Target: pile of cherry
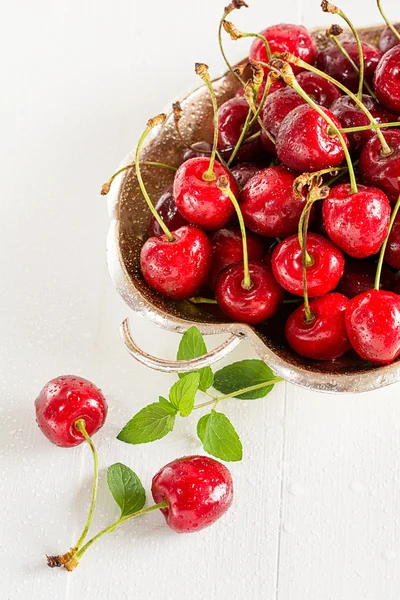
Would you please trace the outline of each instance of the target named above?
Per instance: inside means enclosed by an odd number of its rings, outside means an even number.
[[[148,285],[170,299],[217,305],[230,320],[256,325],[274,316],[284,301],[295,308],[284,325],[287,342],[296,353],[315,360],[334,360],[353,348],[361,358],[377,364],[389,364],[400,355],[400,286],[395,276],[400,267],[400,215],[396,216],[400,201],[400,92],[400,26],[387,25],[377,47],[362,41],[346,15],[337,7],[323,0],[322,9],[346,20],[354,35],[354,41],[340,42],[341,27],[334,25],[326,32],[331,41],[318,54],[315,40],[304,27],[290,24],[272,25],[259,34],[241,33],[226,17],[246,3],[236,0],[227,7],[220,26],[234,39],[254,37],[248,59],[232,71],[242,84],[239,93],[218,107],[206,64],[196,64],[196,72],[208,87],[214,107],[214,146],[201,141],[186,151],[171,188],[164,191],[153,208],[140,173],[140,146],[151,129],[165,121],[165,114],[150,120],[137,148],[135,168],[139,183],[152,212],[147,238],[141,252],[141,270]],[[179,104],[173,110],[178,131],[181,112]]]

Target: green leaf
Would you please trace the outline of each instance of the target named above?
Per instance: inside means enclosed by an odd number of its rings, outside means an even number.
[[[112,495],[121,510],[120,518],[130,515],[142,509],[145,503],[146,497],[145,491],[138,476],[128,467],[119,462],[110,466],[108,470],[107,477],[108,485]]]
[[[200,357],[207,353],[207,348],[203,338],[199,330],[194,326],[185,332],[180,342],[177,354],[177,360],[187,360]],[[198,370],[200,377],[199,389],[204,392],[212,386],[213,382],[213,373],[210,367],[205,367]],[[186,377],[189,373],[179,374],[180,379]]]
[[[132,418],[125,426],[118,435],[117,439],[124,442],[134,444],[138,444],[150,442],[160,439],[168,434],[173,429],[175,421],[176,413],[171,411],[171,408],[165,405],[166,400],[163,402],[154,403],[145,407]]]
[[[258,389],[241,394],[235,397],[247,400],[251,400],[264,397],[274,388],[274,383],[270,383],[271,380],[275,380],[276,378],[272,371],[263,361],[254,359],[249,359],[233,363],[216,372],[214,378],[214,388],[225,394],[230,394],[249,387],[265,383],[265,386]]]
[[[240,461],[242,458],[242,444],[236,431],[228,418],[223,413],[219,413],[212,409],[211,413],[204,416],[199,420],[197,428],[197,434],[203,445],[204,450],[208,453],[216,457],[225,461]]]
[[[174,384],[170,390],[169,397],[171,403],[175,409],[179,409],[179,414],[183,417],[188,416],[192,411],[196,394],[199,388],[200,374],[195,372],[187,374],[188,375]]]
[[[161,395],[159,398],[159,404],[161,404],[168,412],[172,414],[176,414],[178,412],[176,407],[170,402],[163,397]]]

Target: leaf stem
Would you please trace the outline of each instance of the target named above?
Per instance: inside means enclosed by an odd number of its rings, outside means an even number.
[[[194,410],[197,409],[203,408],[227,399],[234,398],[248,392],[263,388],[277,383],[283,381],[283,379],[279,377],[275,377],[270,380],[241,389],[231,393],[220,396],[212,396],[212,400],[194,406]],[[211,396],[210,394],[207,395]]]
[[[379,291],[380,285],[380,281],[383,262],[386,249],[392,228],[398,212],[400,207],[400,195],[392,212],[391,218],[389,223],[388,232],[386,237],[381,247],[376,273],[374,289]]]

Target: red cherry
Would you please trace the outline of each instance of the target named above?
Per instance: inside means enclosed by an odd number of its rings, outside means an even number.
[[[80,377],[69,375],[67,376],[60,376],[48,382],[41,391],[35,401],[36,419],[38,425],[42,432],[52,443],[62,447],[70,447],[80,445],[85,439],[74,425],[80,419],[84,419],[86,432],[91,436],[101,428],[105,421],[108,409],[106,401],[100,389],[89,381]]]
[[[276,136],[282,123],[285,118],[292,110],[298,106],[306,104],[306,101],[299,95],[297,91],[290,87],[286,87],[267,97],[262,114],[262,120],[264,125],[270,132],[274,136]],[[262,132],[262,136],[266,136],[264,132]]]
[[[297,77],[297,81],[309,97],[311,97],[316,103],[325,107],[330,108],[334,101],[341,96],[340,90],[333,84],[320,75],[309,71],[302,71]]]
[[[400,114],[400,45],[397,45],[384,54],[376,69],[374,79],[374,85],[377,97],[380,102],[391,111],[396,114]]]
[[[348,96],[344,95],[337,99],[332,105],[330,109],[339,120],[343,128],[357,127],[362,126],[369,125],[370,121],[361,109],[357,107],[352,99]],[[378,123],[388,123],[388,118],[387,113],[383,107],[375,100],[371,96],[364,94],[362,100],[363,104],[367,108]],[[375,132],[371,129],[347,134],[352,150],[359,152],[371,137],[376,137]]]
[[[170,230],[174,230],[188,223],[187,222],[178,211],[172,192],[172,185],[162,193],[162,194],[155,205],[156,210],[166,225]],[[163,232],[159,224],[152,214],[151,215],[148,228],[148,237],[161,236]]]
[[[244,276],[243,263],[237,263],[228,267],[221,272],[216,283],[215,294],[218,304],[228,317],[239,322],[251,324],[257,324],[269,318],[277,311],[283,300],[283,291],[274,278],[269,267],[260,262],[249,262],[249,269],[252,284],[250,289],[245,289],[242,284]]]
[[[300,25],[290,24],[279,24],[266,28],[260,33],[267,39],[272,54],[290,52],[304,61],[310,64],[314,64],[317,52],[315,39],[309,33],[306,28]],[[257,61],[268,62],[268,58],[265,46],[261,39],[255,38],[250,49],[249,57]],[[302,69],[294,65],[292,67],[295,74],[300,72]]]
[[[395,203],[400,195],[400,131],[385,131],[384,136],[386,141],[392,150],[392,154],[388,156],[382,154],[382,147],[376,135],[366,144],[361,154],[359,166],[364,183],[381,189],[388,197],[391,203]]]
[[[353,92],[357,92],[359,83],[359,77],[352,65],[336,45],[333,42],[318,54],[317,64],[318,68],[344,85]],[[365,68],[365,80],[372,85],[373,76],[382,54],[376,47],[366,42],[362,42]],[[357,43],[352,41],[342,43],[342,45],[359,68],[359,53]]]
[[[221,105],[218,110],[218,120],[219,124],[218,131],[218,146],[219,150],[224,151],[236,145],[239,139],[249,112],[249,104],[245,98],[235,97],[228,100]],[[260,140],[258,137],[256,140],[242,145],[235,158],[238,161],[253,160],[262,150]],[[253,135],[260,128],[255,124],[246,132],[246,137]],[[230,158],[232,150],[223,155]]]
[[[211,181],[206,180],[202,177],[207,170],[210,162],[208,158],[199,157],[188,160],[179,167],[175,175],[173,187],[173,192],[177,208],[184,218],[189,222],[209,230],[219,229],[227,224],[235,210],[230,198],[215,185],[220,177],[225,175],[228,179],[231,191],[237,198],[238,190],[236,182],[230,171],[217,161],[214,165],[215,180]]]
[[[192,147],[187,149],[186,150],[183,156],[183,163],[193,158],[200,157],[209,157],[211,153],[212,149],[212,145],[205,141],[200,141],[192,144]]]
[[[322,296],[333,290],[337,285],[344,271],[344,259],[340,250],[329,240],[315,233],[308,233],[306,248],[313,261],[312,265],[307,267],[307,282],[308,296],[313,297]],[[294,235],[280,242],[274,250],[272,257],[272,268],[276,279],[283,288],[294,295],[303,296],[302,263],[302,253],[297,235]]]
[[[357,296],[350,301],[346,313],[346,327],[351,344],[357,353],[364,359],[379,365],[391,363],[400,355],[400,296],[390,291],[379,291],[374,289]]]
[[[190,456],[175,460],[165,466],[152,478],[152,494],[156,504],[166,499],[170,507],[161,509],[170,528],[179,533],[198,531],[214,523],[230,508],[233,500],[233,482],[229,471],[225,466],[213,459],[205,456]]]
[[[330,134],[329,126],[322,116],[318,114],[314,108],[308,105],[301,105],[290,112],[281,124],[276,140],[276,151],[279,159],[288,167],[300,172],[311,172],[341,165],[345,157],[343,149],[337,136]],[[327,109],[321,109],[329,116],[337,127],[341,128],[340,121]],[[348,137],[343,135],[346,142]]]
[[[323,217],[326,230],[333,242],[346,253],[355,258],[365,258],[378,252],[387,235],[391,211],[388,198],[380,189],[358,185],[358,193],[351,193],[351,185],[343,184],[332,188],[330,194],[323,204]]]
[[[240,163],[231,169],[231,172],[235,179],[240,189],[242,189],[247,183],[261,168],[260,164],[252,163]]]
[[[227,227],[211,233],[209,237],[212,245],[213,253],[213,259],[211,273],[211,286],[214,287],[217,278],[220,272],[226,267],[237,262],[243,261],[243,246],[240,228],[236,227]],[[264,245],[262,239],[250,232],[246,233],[248,257],[250,261],[261,261],[264,253]]]
[[[348,258],[346,262],[343,276],[340,281],[337,290],[350,299],[358,295],[374,288],[375,278],[377,267],[375,263],[369,260],[352,259]],[[395,284],[395,276],[389,268],[383,265],[380,281],[380,288],[386,290],[391,290]]]
[[[174,241],[169,241],[166,235],[149,238],[142,247],[140,258],[141,269],[146,282],[157,291],[165,296],[177,300],[181,300],[193,296],[207,281],[211,265],[212,253],[211,244],[206,234],[199,229],[190,225],[186,225],[173,232]]]
[[[400,271],[400,213],[398,213],[394,221],[389,237],[384,257],[385,261],[392,267]],[[383,289],[391,289],[386,287]]]
[[[315,299],[310,302],[310,308],[313,318],[309,323],[306,319],[304,304],[297,308],[288,318],[285,328],[285,336],[290,347],[296,352],[302,356],[316,360],[333,360],[338,358],[351,348],[345,325],[345,315],[349,300],[340,293],[331,293]]]
[[[293,184],[297,176],[282,166],[276,166],[261,170],[247,183],[241,194],[241,208],[245,225],[254,232],[267,237],[285,237],[296,232],[301,214],[306,202],[306,197],[298,198],[293,191]]]
[[[392,48],[400,43],[397,37],[393,33],[389,27],[385,27],[385,28],[382,32],[378,43],[378,47],[381,52],[385,53]],[[400,23],[395,23],[397,24],[393,24],[396,30],[400,33]]]

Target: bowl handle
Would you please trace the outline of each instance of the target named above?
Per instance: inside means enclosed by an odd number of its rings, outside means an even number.
[[[206,354],[200,357],[187,360],[171,360],[154,357],[143,351],[134,341],[131,335],[129,327],[128,319],[125,319],[122,324],[120,330],[121,337],[130,355],[139,362],[155,370],[170,373],[181,373],[193,371],[211,365],[225,357],[235,348],[240,344],[241,338],[236,335],[233,335],[219,346]]]

